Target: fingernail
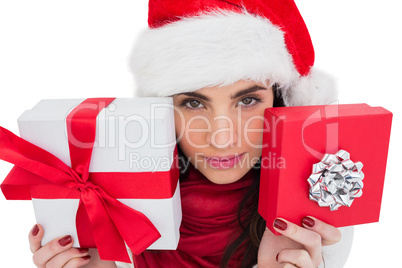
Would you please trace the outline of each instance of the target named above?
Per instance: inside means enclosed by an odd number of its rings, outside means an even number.
[[[302,220],[302,223],[307,226],[311,228],[314,227],[315,223],[315,222],[312,218],[306,217],[305,216]]]
[[[76,249],[80,252],[78,253],[86,253],[90,250],[87,248],[78,248]]]
[[[32,230],[32,235],[35,236],[37,235],[39,231],[39,227],[36,225],[35,225]]]
[[[72,242],[72,237],[69,235],[66,236],[62,238],[58,241],[59,244],[64,247],[65,246],[66,246]]]
[[[85,255],[87,256],[82,257],[82,259],[87,260],[91,258],[91,256],[89,255]]]
[[[282,220],[278,219],[275,219],[274,223],[274,227],[278,229],[283,231],[287,229],[287,223]]]
[[[279,252],[276,256],[276,260],[278,263],[279,254]]]

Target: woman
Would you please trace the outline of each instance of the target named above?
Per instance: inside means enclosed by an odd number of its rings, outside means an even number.
[[[307,29],[293,1],[289,0],[265,1],[206,1],[150,1],[149,20],[150,28],[140,36],[133,52],[132,65],[140,96],[172,96],[176,110],[175,119],[177,138],[181,156],[191,163],[190,168],[181,172],[181,191],[183,211],[180,242],[177,251],[147,251],[133,258],[136,267],[250,267],[257,263],[259,267],[317,267],[325,263],[326,267],[342,267],[349,252],[352,233],[347,228],[341,241],[341,232],[336,228],[308,215],[303,219],[302,226],[283,219],[277,219],[272,223],[266,223],[257,213],[258,190],[263,124],[262,116],[265,109],[274,106],[326,104],[336,100],[336,92],[332,89],[331,81],[325,79],[323,74],[313,69],[314,52]],[[35,264],[39,267],[112,267],[125,265],[99,261],[96,250],[77,249],[71,248],[72,241],[70,236],[57,239],[41,247],[40,242],[44,231],[41,226],[35,225],[29,236]],[[283,236],[275,236],[266,228],[266,224],[271,224]]]

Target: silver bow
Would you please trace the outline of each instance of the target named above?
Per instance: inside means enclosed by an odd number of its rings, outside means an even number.
[[[313,172],[308,179],[308,182],[310,186],[309,199],[317,202],[322,207],[330,207],[331,211],[337,210],[341,206],[345,206],[350,207],[355,198],[361,197],[362,193],[364,173],[362,171],[363,164],[360,162],[353,163],[350,159],[350,154],[344,150],[340,150],[335,154],[326,154],[320,162],[313,165]]]

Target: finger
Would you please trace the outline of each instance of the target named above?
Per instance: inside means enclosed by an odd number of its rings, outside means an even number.
[[[76,258],[80,258],[86,256],[88,256],[88,253],[89,249],[81,248],[70,248],[70,249],[63,251],[63,252],[56,255],[46,263],[46,267],[62,267],[66,265],[71,259]]]
[[[63,237],[57,238],[51,241],[42,247],[34,253],[33,258],[34,264],[38,266],[42,266],[46,264],[47,262],[58,254],[72,247],[73,243],[73,238],[69,235]]]
[[[43,237],[44,233],[43,227],[41,225],[37,224],[33,226],[33,227],[30,231],[28,236],[30,247],[31,252],[34,253],[39,249],[41,248],[41,241]]]
[[[299,226],[283,219],[278,218],[274,222],[273,226],[275,229],[277,231],[283,235],[303,245],[308,252],[311,258],[314,265],[317,266],[321,263],[321,251],[322,247],[321,236],[317,233],[313,231]]]
[[[91,259],[91,257],[90,255],[86,255],[86,256],[78,258],[74,258],[69,261],[66,265],[62,266],[64,268],[75,268],[83,266],[89,263]]]
[[[303,218],[302,223],[304,227],[313,231],[319,234],[323,240],[322,243],[325,246],[334,244],[340,241],[341,237],[341,233],[338,229],[333,226],[328,224],[313,217],[309,216]]]
[[[306,250],[300,249],[283,249],[277,256],[277,261],[284,264],[287,263],[293,264],[294,266],[304,268],[304,267],[308,267],[309,268],[314,266],[312,262],[311,258],[309,254]]]

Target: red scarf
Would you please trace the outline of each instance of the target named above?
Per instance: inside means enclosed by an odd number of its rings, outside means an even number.
[[[231,240],[236,238],[243,231],[239,225],[237,215],[239,204],[245,195],[253,181],[252,169],[241,179],[234,183],[221,185],[212,183],[201,173],[190,164],[189,177],[180,182],[180,186],[183,217],[180,229],[180,239],[177,250],[166,251],[160,250],[149,250],[144,252],[140,255],[134,257],[134,264],[136,268],[155,267],[201,267],[205,268],[214,267],[219,267],[220,262],[226,247]],[[237,252],[232,257],[229,267],[238,267],[242,261],[244,252]]]

